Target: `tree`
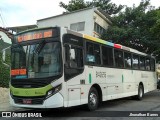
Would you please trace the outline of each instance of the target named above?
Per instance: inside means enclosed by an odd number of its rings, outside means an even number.
[[[117,6],[117,5],[111,2],[111,0],[94,0],[90,2],[91,1],[86,1],[86,2],[83,0],[72,0],[67,4],[66,4],[62,2],[59,3],[60,7],[64,8],[65,9],[69,12],[75,11],[76,10],[83,9],[89,7],[99,7],[104,11],[110,15],[115,14],[116,14],[121,11],[124,7],[125,6],[121,5]]]
[[[144,1],[140,2],[139,6],[135,7],[136,6],[130,7],[126,7],[124,11],[124,12],[119,13],[119,15],[112,18],[113,22],[113,26],[110,26],[106,32],[102,35],[102,39],[108,40],[112,40],[115,43],[121,44],[138,50],[146,53],[150,54],[156,51],[158,52],[159,51],[160,53],[160,36],[159,38],[160,32],[160,28],[159,13],[159,9],[149,9],[151,8],[149,0]]]
[[[142,0],[138,6],[133,5],[133,7],[129,7],[125,6],[124,12],[120,12],[123,7],[124,9],[124,6],[120,5],[118,6],[112,3],[111,4],[111,0],[93,0],[90,2],[86,2],[83,0],[71,0],[67,5],[62,2],[60,2],[60,6],[66,9],[66,10],[70,12],[76,10],[94,6],[95,7],[99,7],[104,11],[110,15],[112,15],[112,21],[113,25],[109,27],[105,33],[103,34],[101,38],[107,40],[133,48],[142,52],[144,52],[150,54],[154,53],[159,54],[158,59],[159,61],[160,59],[160,12],[160,8],[156,9],[154,9],[154,7],[150,5],[150,0]]]
[[[155,37],[160,38],[160,8],[154,11],[154,16],[156,20],[154,21],[156,21],[152,28],[151,27],[151,31],[152,33]],[[152,13],[153,13],[153,12],[152,11]]]
[[[0,87],[9,87],[10,75],[10,69],[7,67],[3,65],[1,61],[2,61],[2,54],[0,51]],[[10,55],[7,55],[6,60],[7,58],[7,62],[9,65],[10,61]]]
[[[0,87],[9,87],[10,73],[10,69],[4,65],[2,63],[2,55],[1,50],[5,48],[10,46],[10,44],[4,42],[4,41],[1,36],[0,41]],[[10,58],[10,53],[11,52],[7,51],[6,56],[6,63],[9,64],[11,63]]]

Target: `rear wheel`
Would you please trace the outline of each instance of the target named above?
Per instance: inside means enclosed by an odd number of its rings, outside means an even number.
[[[88,105],[87,105],[89,110],[92,111],[96,110],[98,108],[99,102],[99,98],[97,90],[93,87],[92,87],[89,92],[88,97]]]
[[[144,90],[142,85],[139,85],[138,89],[138,93],[137,98],[138,100],[142,100],[144,94]]]

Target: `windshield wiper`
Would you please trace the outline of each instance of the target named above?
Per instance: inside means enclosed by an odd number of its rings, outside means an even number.
[[[35,50],[35,53],[40,53],[41,49],[42,50],[46,43],[44,39],[37,47]]]

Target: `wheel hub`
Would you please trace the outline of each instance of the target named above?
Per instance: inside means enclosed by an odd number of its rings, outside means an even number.
[[[91,93],[90,96],[90,104],[91,106],[95,106],[97,101],[97,96],[93,93]]]
[[[139,93],[140,91],[140,97],[144,96],[143,95],[142,89],[140,89]]]

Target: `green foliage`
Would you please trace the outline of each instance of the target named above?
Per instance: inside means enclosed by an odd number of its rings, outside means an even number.
[[[0,82],[0,87],[9,87],[10,73],[10,69],[2,64],[2,62],[0,62]],[[10,57],[8,54],[6,58],[7,59],[7,63],[10,63]],[[0,61],[2,60],[2,57],[0,57]],[[2,56],[1,52],[0,55],[1,56]]]
[[[81,9],[89,7],[99,7],[104,11],[110,15],[116,14],[119,13],[119,14],[112,17],[113,23],[113,25],[108,28],[106,32],[102,35],[102,39],[108,40],[113,42],[116,43],[124,45],[138,50],[146,53],[150,54],[154,53],[159,55],[157,60],[160,60],[160,12],[160,8],[158,9],[154,9],[154,7],[150,5],[150,0],[142,0],[139,5],[139,6],[135,7],[133,4],[133,7],[128,7],[126,6],[123,12],[119,12],[125,7],[121,5],[118,6],[111,2],[111,0],[97,0],[87,1],[87,2],[83,0],[72,0],[67,4],[62,3],[64,2],[60,2],[60,6],[70,12],[72,11]]]
[[[60,5],[60,7],[62,7],[68,11],[70,12],[73,11],[81,9],[86,8],[91,5],[87,2],[86,4],[84,1],[85,0],[73,0],[69,1],[69,3],[67,6],[65,3],[61,2],[59,3]]]
[[[140,51],[145,52],[149,54],[154,53],[160,53],[160,10],[158,9],[152,9],[154,8],[150,6],[149,0],[148,0],[140,2],[138,7],[132,6],[134,7],[126,7],[123,13],[122,11],[118,16],[115,16],[111,19],[113,19],[113,26],[110,26],[106,32],[102,35],[102,39],[108,40],[112,40],[112,42],[120,44],[136,49]],[[158,59],[160,59],[160,56],[158,56]]]
[[[111,2],[111,0],[98,0],[86,1],[86,2],[83,0],[73,0],[69,1],[69,4],[66,4],[62,2],[59,3],[60,7],[64,8],[65,9],[69,12],[75,11],[76,10],[83,9],[89,7],[99,7],[104,11],[110,15],[115,14],[116,14],[124,8],[124,6],[122,5],[117,6],[117,5]]]
[[[0,87],[9,87],[10,73],[10,69],[2,64],[2,55],[1,50],[11,45],[2,41],[4,40],[0,40]],[[10,52],[8,52],[6,56],[6,61],[8,65],[10,62]]]
[[[155,16],[153,17],[155,17],[155,21],[156,21],[152,28],[151,29],[152,34],[156,37],[159,38],[160,38],[160,7],[159,9],[154,11]]]

